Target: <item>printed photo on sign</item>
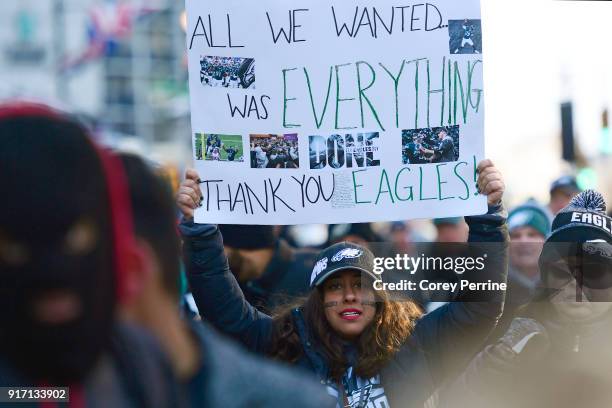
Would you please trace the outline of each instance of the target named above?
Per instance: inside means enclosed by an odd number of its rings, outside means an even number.
[[[460,144],[459,131],[459,126],[440,127],[410,130],[402,130],[402,164],[420,164],[450,162],[457,161],[459,157],[459,148]]]
[[[200,59],[200,80],[202,85],[214,87],[237,88],[244,88],[255,89],[255,60],[252,58],[230,57],[210,56],[202,56]]]
[[[209,160],[235,162],[244,162],[243,148],[241,135],[233,135],[211,134],[195,133],[195,160]]]
[[[378,131],[369,133],[361,133],[340,135],[336,134],[328,136],[321,136],[317,135],[309,136],[309,149],[310,169],[322,169],[328,166],[335,169],[342,168],[356,168],[375,167],[380,165],[378,154],[380,140]]]
[[[481,20],[471,20],[465,19],[463,20],[449,20],[448,24],[449,36],[449,45],[451,54],[477,54],[482,53],[482,41]]]
[[[290,168],[295,169],[299,168],[298,134],[286,134],[282,135],[270,134],[250,134],[250,152],[251,168]]]

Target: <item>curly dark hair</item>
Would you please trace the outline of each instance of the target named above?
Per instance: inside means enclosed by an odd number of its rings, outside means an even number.
[[[335,333],[329,324],[325,315],[322,288],[317,288],[312,291],[308,297],[292,304],[284,306],[275,313],[273,323],[273,334],[269,354],[276,359],[292,363],[297,362],[305,353],[291,312],[297,307],[301,310],[312,337],[309,341],[320,351],[325,358],[329,367],[332,380],[338,381],[350,365],[343,353],[343,342]],[[416,321],[423,313],[417,304],[411,301],[391,301],[385,291],[376,291],[376,311],[373,322],[365,329],[356,342],[358,357],[357,364],[353,367],[357,375],[367,378],[375,376],[385,366],[411,335]]]

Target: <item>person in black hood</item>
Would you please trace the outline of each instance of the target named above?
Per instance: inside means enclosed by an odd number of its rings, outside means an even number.
[[[339,407],[407,407],[422,406],[432,399],[436,388],[457,374],[477,351],[494,325],[503,308],[503,293],[495,292],[484,302],[461,302],[461,300],[476,300],[474,291],[462,291],[456,300],[423,317],[415,303],[393,301],[387,292],[373,290],[372,281],[377,279],[374,270],[374,256],[366,247],[344,242],[329,246],[318,255],[308,281],[311,289],[307,298],[295,306],[283,308],[271,317],[259,311],[247,302],[229,269],[222,245],[223,239],[216,226],[183,223],[180,228],[184,238],[184,249],[190,285],[202,316],[220,330],[238,339],[250,350],[298,365],[312,372],[335,398]],[[494,241],[502,244],[489,247],[491,264],[489,279],[504,283],[507,270],[505,218],[500,213],[504,186],[501,176],[489,160],[480,163],[478,185],[481,191],[488,195],[489,215],[468,218],[471,241]],[[201,199],[197,174],[189,171],[178,198],[179,206],[187,219],[191,218]]]
[[[0,180],[3,193],[0,227],[3,289],[2,328],[0,342],[9,359],[22,365],[23,370],[37,380],[51,377],[61,382],[74,381],[90,369],[101,350],[108,342],[116,295],[115,291],[116,277],[106,271],[112,270],[112,253],[110,223],[98,220],[109,220],[109,203],[95,198],[106,191],[102,167],[95,151],[76,126],[68,126],[48,118],[16,115],[12,109],[0,121],[2,176]],[[60,154],[65,166],[57,166]],[[82,271],[90,268],[92,272],[85,277]],[[66,347],[70,341],[74,347]]]
[[[21,102],[0,105],[0,189],[2,196],[0,207],[0,385],[23,386],[41,385],[70,387],[71,404],[75,406],[104,403],[110,406],[168,406],[174,402],[174,382],[168,365],[154,340],[135,327],[120,324],[116,313],[119,304],[129,303],[138,291],[142,277],[134,266],[142,259],[133,237],[127,189],[120,162],[115,156],[94,144],[83,127],[65,115],[46,106]]]
[[[457,407],[576,407],[606,407],[612,397],[612,348],[609,340],[612,335],[612,219],[605,214],[605,203],[601,194],[589,189],[577,195],[556,216],[552,225],[552,231],[545,243],[539,259],[541,282],[533,301],[518,311],[507,332],[495,343],[488,346],[476,356],[454,386],[458,389],[448,406]]]

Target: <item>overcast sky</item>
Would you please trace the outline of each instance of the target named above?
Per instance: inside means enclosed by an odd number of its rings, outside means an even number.
[[[482,10],[485,71],[487,154],[495,159],[504,172],[510,187],[509,198],[515,201],[531,196],[545,198],[549,183],[560,173],[570,171],[560,160],[560,101],[569,98],[574,100],[575,127],[581,149],[589,156],[597,153],[600,135],[601,113],[604,106],[610,106],[612,91],[612,59],[609,24],[612,19],[612,4],[608,2],[568,2],[537,0],[518,0],[512,1],[482,0]]]

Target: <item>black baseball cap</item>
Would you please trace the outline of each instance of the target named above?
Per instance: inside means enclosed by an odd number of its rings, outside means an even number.
[[[374,255],[370,250],[360,245],[349,242],[341,242],[328,247],[319,253],[317,260],[311,274],[310,283],[311,288],[318,286],[333,274],[340,271],[350,269],[359,270],[377,281],[378,277],[373,271],[374,267]]]
[[[551,183],[550,190],[550,194],[557,190],[567,191],[571,193],[578,193],[582,191],[578,186],[577,181],[575,177],[570,175],[565,175],[555,180]]]

